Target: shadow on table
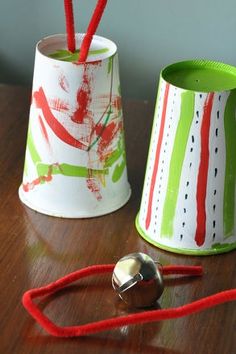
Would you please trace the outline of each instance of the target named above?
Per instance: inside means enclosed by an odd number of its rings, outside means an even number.
[[[139,342],[136,343],[137,335],[134,340],[134,334],[128,335],[125,339],[122,335],[120,338],[110,338],[111,334],[110,332],[103,332],[103,334],[100,338],[98,335],[90,335],[85,337],[75,338],[61,338],[51,337],[47,335],[38,335],[34,337],[28,337],[26,341],[36,348],[40,346],[43,353],[43,347],[51,348],[57,346],[64,345],[64,349],[66,344],[68,348],[64,350],[69,353],[73,348],[76,352],[76,347],[80,349],[82,354],[93,352],[97,353],[96,349],[97,347],[99,353],[103,352],[106,353],[121,353],[121,354],[125,352],[137,354],[137,353],[160,354],[182,354],[182,352],[175,350],[163,347],[150,344],[150,340],[144,336],[142,336],[142,344]],[[156,328],[155,324],[145,324],[141,330],[145,329],[145,333],[151,329],[151,333]]]

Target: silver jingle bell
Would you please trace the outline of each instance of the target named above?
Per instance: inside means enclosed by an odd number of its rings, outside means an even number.
[[[159,299],[163,292],[164,288],[162,273],[160,267],[157,266],[150,256],[143,253],[132,253],[118,260],[115,266],[112,277],[112,286],[119,295],[121,299],[125,301],[128,305],[139,308],[142,307],[151,307]]]

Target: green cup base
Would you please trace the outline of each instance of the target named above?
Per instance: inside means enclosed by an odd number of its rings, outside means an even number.
[[[212,248],[202,250],[190,249],[183,248],[183,249],[178,248],[174,248],[157,243],[159,242],[154,241],[146,235],[146,234],[142,229],[140,225],[138,220],[139,214],[138,214],[135,220],[135,224],[138,232],[142,238],[143,238],[148,242],[157,247],[166,251],[167,251],[180,254],[187,255],[203,256],[220,254],[228,252],[233,250],[236,249],[236,242],[231,244],[217,244],[212,246]]]

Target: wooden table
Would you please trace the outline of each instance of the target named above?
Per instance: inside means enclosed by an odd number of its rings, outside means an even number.
[[[30,99],[30,91],[24,88],[1,85],[0,90],[0,219],[1,291],[0,352],[13,354],[82,353],[147,353],[232,354],[236,352],[236,312],[235,303],[228,303],[195,315],[175,320],[125,327],[81,338],[67,339],[60,339],[47,335],[26,312],[21,304],[21,297],[24,291],[30,288],[44,285],[70,272],[92,264],[115,263],[125,254],[138,251],[146,252],[164,264],[174,264],[203,265],[205,272],[204,277],[196,278],[174,279],[168,282],[160,303],[161,308],[176,307],[222,290],[236,287],[235,252],[217,256],[201,257],[181,256],[162,251],[150,245],[139,236],[134,225],[134,220],[139,208],[154,105],[145,101],[130,101],[124,103],[124,108],[129,178],[132,188],[132,196],[128,204],[118,211],[109,215],[89,220],[71,220],[55,218],[42,215],[22,205],[18,197],[18,188],[21,184]],[[124,315],[133,312],[121,302],[112,289],[110,276],[106,275],[85,280],[56,295],[42,301],[42,307],[48,316],[61,325],[81,324],[109,317]]]

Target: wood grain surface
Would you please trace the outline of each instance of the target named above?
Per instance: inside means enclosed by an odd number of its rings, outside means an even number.
[[[204,276],[196,279],[190,278],[168,280],[160,304],[161,308],[176,307],[225,289],[236,287],[235,252],[222,255],[203,257],[181,256],[162,251],[150,245],[139,237],[134,225],[134,220],[139,208],[154,107],[154,104],[142,101],[123,102],[124,112],[129,180],[132,188],[132,198],[123,208],[109,215],[92,219],[72,220],[49,217],[38,213],[24,206],[18,199],[18,188],[21,182],[25,149],[30,99],[30,91],[26,88],[0,85],[0,92],[0,275],[1,288],[0,297],[0,353],[29,354],[112,353],[148,353],[171,354],[183,353],[190,354],[236,354],[236,303],[228,303],[206,311],[180,319],[141,325],[131,326],[74,339],[60,339],[47,335],[26,312],[21,303],[22,293],[30,288],[44,285],[70,272],[91,264],[115,263],[125,254],[138,251],[145,252],[163,264],[175,264],[202,265],[204,269]],[[122,303],[112,289],[110,276],[106,275],[82,281],[55,295],[42,300],[40,306],[49,317],[61,325],[75,325],[134,312]]]

